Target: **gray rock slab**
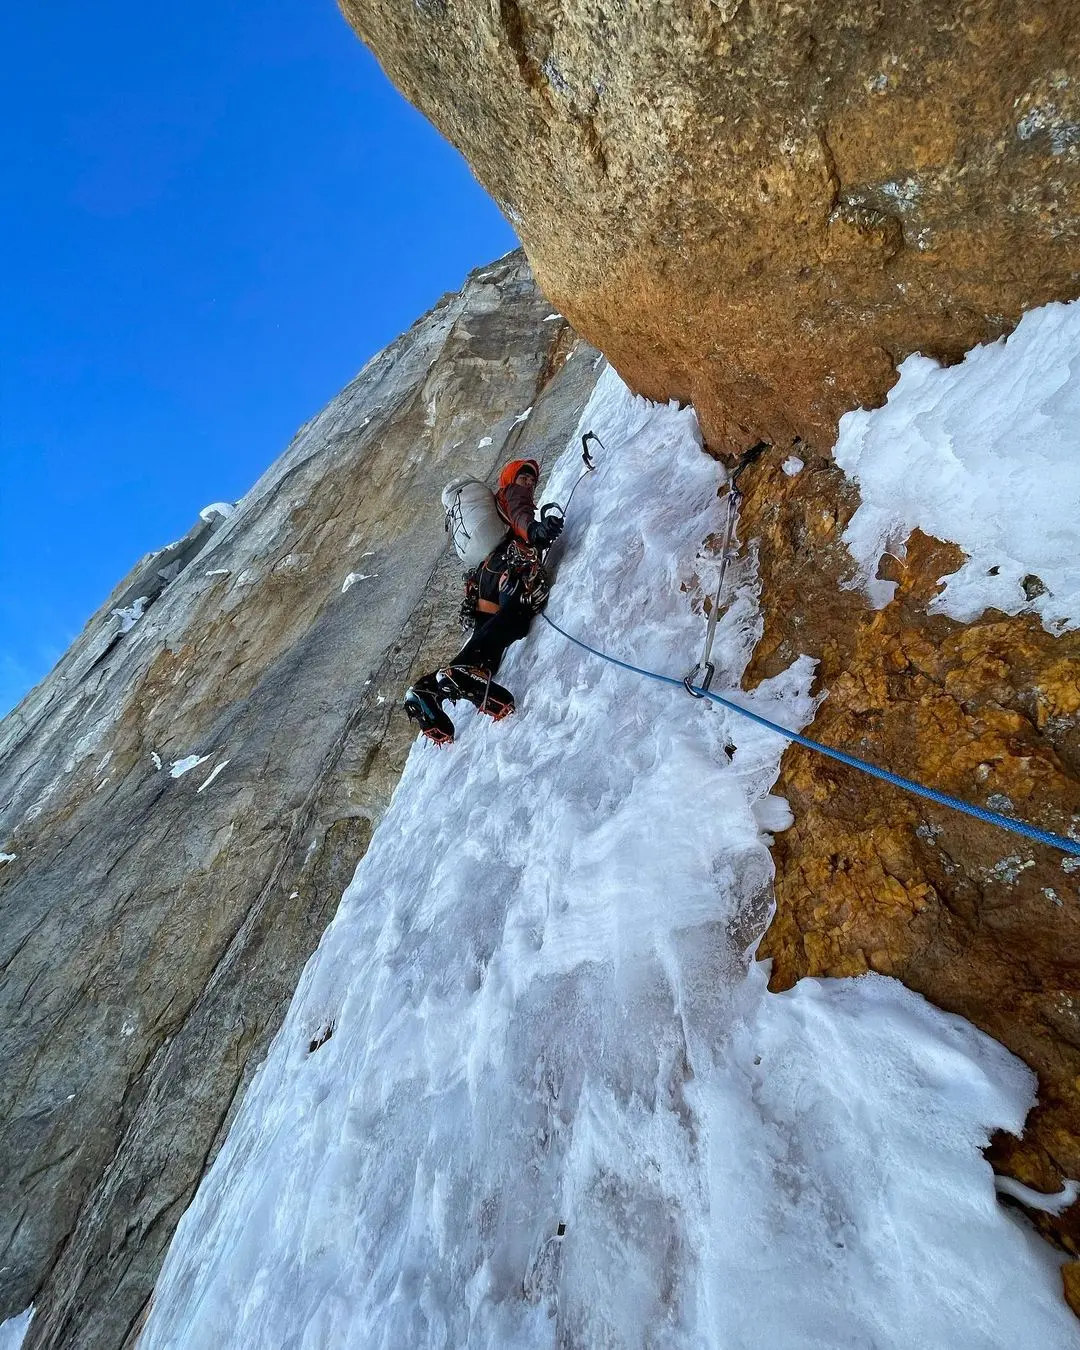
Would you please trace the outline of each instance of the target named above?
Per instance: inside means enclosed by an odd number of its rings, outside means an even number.
[[[294,440],[227,518],[200,520],[183,540],[141,561],[107,600],[56,668],[0,725],[0,850],[15,856],[0,871],[0,1317],[37,1306],[26,1346],[113,1350],[132,1342],[173,1229],[227,1130],[234,1109],[276,1030],[298,979],[389,800],[415,735],[397,703],[409,678],[459,646],[460,568],[447,543],[438,500],[443,482],[459,473],[490,479],[511,453],[552,460],[573,433],[597,373],[597,354],[551,313],[519,252],[478,271],[371,362]],[[142,598],[141,616],[117,616]]]

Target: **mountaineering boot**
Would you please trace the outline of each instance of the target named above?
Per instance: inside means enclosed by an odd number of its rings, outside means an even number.
[[[454,724],[441,708],[441,701],[447,695],[440,687],[436,676],[428,675],[421,678],[406,690],[403,701],[403,705],[408,716],[418,724],[423,735],[437,745],[448,745],[454,741]]]
[[[491,681],[489,673],[482,667],[453,665],[439,671],[437,677],[440,690],[444,696],[454,701],[465,699],[495,721],[501,720],[515,711],[515,704],[513,694],[502,686]]]

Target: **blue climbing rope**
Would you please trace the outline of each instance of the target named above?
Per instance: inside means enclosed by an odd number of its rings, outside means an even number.
[[[993,824],[1075,856],[1080,856],[1080,842],[1042,829],[925,786],[842,751],[830,747],[781,726],[758,714],[708,689],[693,686],[691,690],[696,696],[706,698],[749,719],[789,740],[940,805],[956,809],[987,823]],[[614,657],[592,646],[568,632],[550,618],[545,612],[540,616],[559,634],[587,652],[625,670],[659,682],[680,688],[689,688],[682,680],[645,669]]]

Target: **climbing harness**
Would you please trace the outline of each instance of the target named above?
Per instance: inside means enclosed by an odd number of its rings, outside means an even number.
[[[539,612],[547,602],[550,591],[550,579],[540,560],[540,554],[537,548],[522,544],[514,539],[506,545],[502,563],[504,570],[500,577],[499,588],[501,594],[516,595],[534,614]]]
[[[1074,856],[1080,856],[1080,841],[1050,832],[923,785],[844,752],[825,745],[786,728],[708,689],[699,686],[690,690],[695,697],[708,699],[757,723],[789,740],[940,805],[956,809],[984,822],[996,825]],[[630,672],[676,687],[685,686],[685,680],[650,671],[621,660],[591,646],[560,627],[545,613],[540,616],[562,636],[589,653]]]
[[[742,472],[771,446],[767,442],[759,441],[756,445],[744,452],[729,480],[728,507],[719,578],[715,597],[710,610],[702,658],[684,677],[683,685],[692,696],[700,698],[709,690],[715,670],[711,655],[720,609],[720,603],[728,564],[734,554],[731,546],[739,507],[742,495],[738,487],[738,479]],[[694,684],[700,673],[700,685]]]

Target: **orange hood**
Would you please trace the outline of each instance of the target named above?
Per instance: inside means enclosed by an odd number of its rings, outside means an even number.
[[[530,468],[539,480],[540,465],[535,459],[519,459],[509,462],[502,470],[499,477],[499,489],[503,490],[512,485],[517,474],[524,468]]]

